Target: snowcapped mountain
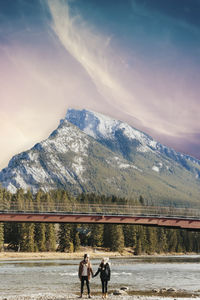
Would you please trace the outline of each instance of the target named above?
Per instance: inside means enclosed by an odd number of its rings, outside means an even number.
[[[190,156],[179,153],[172,149],[161,144],[148,135],[134,128],[128,124],[111,118],[98,113],[86,110],[80,110],[68,109],[66,116],[66,120],[72,123],[78,127],[87,134],[95,138],[96,140],[112,150],[119,153],[126,159],[133,161],[135,160],[135,155],[144,153],[155,154],[158,158],[160,157],[164,159],[168,158],[175,162],[179,163],[180,165],[189,170],[194,172],[197,177],[200,176],[199,168],[200,164],[200,161]]]
[[[134,165],[129,163],[119,156],[113,156],[112,152],[98,143],[92,138],[64,119],[54,132],[45,140],[37,144],[31,149],[15,156],[11,159],[7,168],[3,169],[0,173],[0,183],[10,191],[14,192],[19,188],[26,189],[31,188],[34,193],[40,188],[47,190],[54,188],[64,188],[73,193],[88,192],[92,192],[96,191],[108,194],[108,190],[115,195],[115,189],[121,188],[123,190],[122,184],[123,180],[123,172],[126,168],[137,169]],[[116,174],[122,170],[122,174]],[[105,173],[108,177],[106,178]]]
[[[3,169],[0,173],[0,181],[2,185],[12,192],[15,192],[17,188],[31,189],[34,193],[40,188],[47,190],[57,188],[63,188],[75,194],[82,192],[91,192],[100,193],[108,195],[115,195],[132,198],[138,198],[141,194],[147,202],[159,202],[165,204],[172,202],[179,203],[188,202],[197,203],[200,199],[200,161],[191,157],[178,153],[171,149],[160,144],[144,133],[119,120],[115,120],[101,114],[90,111],[69,109],[64,120],[61,120],[57,129],[45,140],[37,144],[31,149],[15,156],[11,159],[7,168]]]

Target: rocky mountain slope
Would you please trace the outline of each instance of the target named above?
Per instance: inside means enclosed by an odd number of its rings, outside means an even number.
[[[31,189],[34,193],[40,188],[47,190],[57,188],[63,188],[75,194],[82,192],[91,192],[100,193],[108,195],[114,194],[120,196],[138,199],[141,194],[147,203],[156,203],[169,204],[169,202],[178,203],[186,203],[191,204],[200,202],[200,161],[194,158],[178,153],[172,149],[166,147],[155,141],[149,136],[125,123],[91,111],[69,109],[65,119],[61,121],[57,129],[45,140],[37,144],[31,149],[15,156],[11,159],[7,168],[3,169],[0,173],[0,181],[2,185],[12,192],[15,192],[17,188]]]

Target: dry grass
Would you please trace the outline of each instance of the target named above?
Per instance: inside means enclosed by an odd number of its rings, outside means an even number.
[[[125,257],[132,256],[133,254],[131,250],[127,249],[124,250],[123,253],[115,252],[111,252],[106,249],[102,248],[96,248],[94,249],[90,247],[80,247],[82,248],[78,251],[74,253],[51,252],[30,252],[32,253],[26,252],[9,252],[11,251],[0,252],[0,260],[35,260],[42,259],[46,260],[47,259],[51,260],[56,259],[79,259],[83,258],[84,254],[87,253],[89,254],[91,259],[97,258],[108,257]]]

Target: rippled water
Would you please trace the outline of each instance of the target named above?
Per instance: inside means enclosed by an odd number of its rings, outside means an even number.
[[[136,257],[125,259],[110,259],[112,273],[109,285],[109,290],[124,285],[129,287],[133,290],[150,290],[154,288],[168,288],[172,287],[179,290],[182,289],[192,292],[200,290],[200,256],[173,256],[169,257]],[[80,286],[78,278],[78,270],[79,260],[29,260],[27,261],[0,261],[0,293],[1,297],[12,295],[20,295],[29,294],[33,295],[38,293],[63,294],[79,292]],[[97,277],[91,280],[91,290],[100,291],[100,279]],[[98,260],[92,260],[93,270],[96,271],[100,261]]]

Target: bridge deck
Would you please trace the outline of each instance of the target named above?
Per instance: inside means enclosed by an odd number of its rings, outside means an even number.
[[[38,222],[61,223],[80,223],[125,224],[130,224],[145,225],[169,227],[185,228],[197,230],[200,229],[200,209],[167,207],[143,206],[124,205],[91,203],[86,204],[82,203],[54,204],[50,207],[49,204],[44,202],[39,204],[35,202],[29,204],[23,203],[19,204],[12,202],[10,206],[6,203],[0,207],[0,222]]]
[[[0,222],[31,222],[60,223],[88,223],[111,224],[130,224],[143,225],[156,226],[192,229],[196,230],[200,229],[200,219],[184,218],[177,217],[155,216],[149,216],[111,215],[105,215],[98,213],[89,214],[55,213],[44,213],[8,212],[0,212]]]

